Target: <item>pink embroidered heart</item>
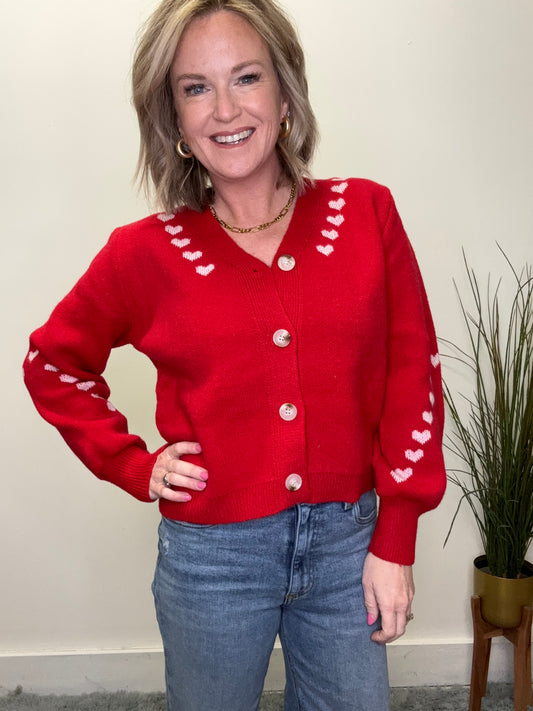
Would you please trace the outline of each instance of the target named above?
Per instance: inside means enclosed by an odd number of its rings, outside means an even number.
[[[405,456],[407,460],[417,463],[424,455],[424,453],[422,449],[418,449],[414,451],[410,449],[409,449],[405,451]]]
[[[343,194],[348,184],[347,182],[343,182],[332,186],[331,189],[334,192],[338,193]]]
[[[163,213],[158,215],[158,219],[163,222],[166,222],[171,220],[175,218],[175,214]]]
[[[335,230],[322,230],[321,234],[325,237],[331,240],[335,240],[339,236],[337,231]]]
[[[50,364],[46,364],[44,367],[45,370],[51,372],[55,372],[56,374],[59,370],[58,368]]]
[[[430,392],[429,398],[431,406],[434,406],[435,402],[435,397],[433,392]]]
[[[429,430],[419,431],[415,429],[412,433],[412,439],[420,444],[424,444],[428,442],[431,438],[431,434]]]
[[[338,227],[339,226],[343,223],[345,218],[342,214],[339,214],[335,216],[327,216],[327,221],[334,225]]]
[[[113,404],[97,394],[93,393],[92,392],[91,397],[92,397],[99,400],[104,400],[108,409],[109,410],[113,412],[117,411]]]
[[[34,351],[30,351],[28,355],[28,360],[31,362],[36,358],[39,353],[38,349]]]
[[[189,251],[185,251],[187,252],[183,252],[182,256],[188,260],[190,261],[194,261],[198,259],[204,254],[200,251],[191,252]]]
[[[76,387],[80,390],[83,391],[87,391],[94,387],[96,383],[93,381],[84,381],[86,382],[81,382],[77,383]]]
[[[329,256],[334,250],[333,246],[331,245],[327,245],[323,246],[321,245],[317,245],[317,247],[316,247],[318,251],[326,256]]]
[[[342,198],[337,199],[339,200],[333,201],[329,201],[328,206],[332,209],[336,210],[340,210],[344,207],[346,203],[344,199]]]
[[[183,231],[183,227],[181,225],[173,226],[169,225],[165,227],[165,231],[170,234],[174,236],[174,235],[178,234]]]
[[[60,380],[65,383],[69,383],[70,384],[78,382],[78,378],[75,377],[67,374],[61,374],[60,376]]]
[[[429,424],[432,424],[433,420],[433,415],[431,412],[427,411],[425,411],[422,416],[423,420]]]
[[[390,473],[397,483],[401,483],[405,481],[411,477],[413,473],[413,471],[411,468],[401,469],[397,468]]]
[[[214,270],[215,266],[212,264],[205,266],[200,266],[196,267],[196,272],[201,275],[203,276],[207,276],[208,275]]]
[[[440,363],[440,357],[438,353],[434,355],[431,355],[431,362],[434,368],[435,367],[436,368]]]
[[[172,239],[171,244],[179,248],[183,248],[188,245],[190,244],[191,240],[187,238],[182,238],[184,239]]]

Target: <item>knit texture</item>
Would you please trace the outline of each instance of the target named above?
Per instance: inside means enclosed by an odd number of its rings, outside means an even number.
[[[439,357],[428,304],[418,267],[389,190],[368,180],[320,180],[296,201],[295,211],[271,268],[244,251],[223,231],[209,211],[154,215],[116,230],[70,293],[58,304],[47,323],[33,333],[24,366],[26,383],[40,414],[58,429],[70,447],[95,475],[118,485],[142,501],[149,501],[148,484],[157,453],[149,453],[142,439],[128,431],[126,418],[111,405],[109,388],[102,375],[111,349],[129,343],[149,357],[157,370],[157,426],[164,442],[200,441],[203,453],[186,458],[209,470],[209,486],[186,503],[159,502],[164,517],[204,524],[225,523],[270,515],[301,502],[354,501],[374,485],[380,497],[380,510],[371,549],[378,557],[404,564],[413,563],[418,516],[439,503],[446,483],[442,454],[443,407]],[[288,487],[287,478],[296,473],[301,480],[301,488]]]

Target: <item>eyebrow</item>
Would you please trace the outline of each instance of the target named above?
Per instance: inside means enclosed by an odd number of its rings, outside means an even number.
[[[175,82],[186,81],[201,81],[206,79],[206,76],[201,74],[187,73],[182,74],[175,78]],[[255,65],[264,66],[263,62],[259,60],[248,60],[235,66],[231,70],[231,74],[235,74],[249,66]]]

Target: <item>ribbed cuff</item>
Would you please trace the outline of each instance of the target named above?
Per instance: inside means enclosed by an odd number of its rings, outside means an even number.
[[[122,451],[114,457],[106,461],[101,478],[118,486],[142,502],[152,502],[149,493],[149,484],[153,468],[158,455],[167,445],[165,445],[154,453],[150,453],[138,446],[131,446]]]
[[[396,498],[381,498],[379,508],[379,513],[373,537],[369,549],[373,554],[382,559],[404,565],[410,565],[414,564],[418,519],[421,513],[420,508],[417,504],[406,499]]]

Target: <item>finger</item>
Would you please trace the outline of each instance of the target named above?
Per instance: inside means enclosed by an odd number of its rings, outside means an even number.
[[[169,488],[162,484],[159,490],[159,499],[165,499],[177,503],[184,503],[189,502],[192,498],[191,494],[185,491],[176,489]]]
[[[199,454],[202,450],[201,445],[197,442],[181,441],[172,444],[167,447],[165,451],[170,457],[177,459],[184,455],[191,454]]]
[[[398,637],[397,629],[397,615],[392,612],[381,610],[381,629],[374,632],[371,636],[372,640],[380,644],[385,644],[393,641]]]
[[[162,483],[166,486],[180,487],[193,489],[198,491],[202,491],[206,488],[208,477],[208,472],[202,467],[178,460],[170,464],[168,469],[163,474],[162,479]]]
[[[191,494],[186,491],[172,488],[163,471],[163,476],[160,477],[158,473],[153,475],[150,484],[150,497],[152,500],[165,499],[178,503],[182,503],[190,501],[192,498]]]
[[[365,602],[365,606],[367,613],[367,624],[370,626],[374,624],[377,620],[379,616],[379,608],[375,596],[370,592],[365,591],[364,598]]]
[[[374,590],[372,582],[367,579],[366,570],[366,563],[363,573],[363,578],[362,583],[365,607],[367,612],[367,624],[370,626],[376,622],[379,616],[379,608]]]

